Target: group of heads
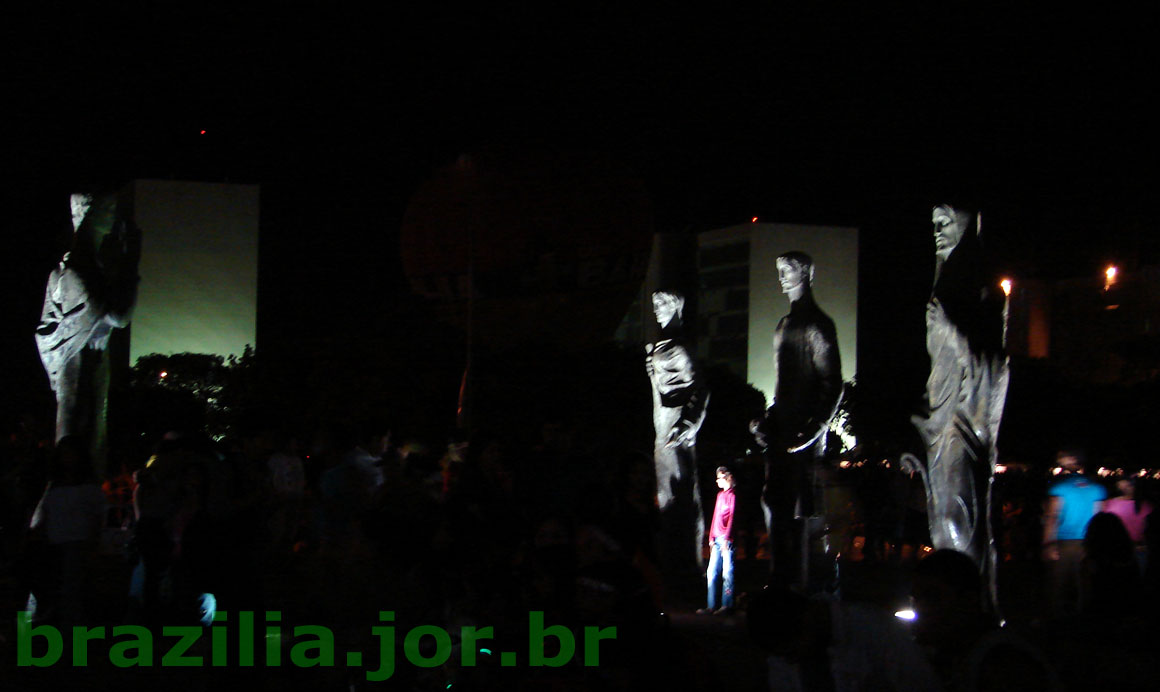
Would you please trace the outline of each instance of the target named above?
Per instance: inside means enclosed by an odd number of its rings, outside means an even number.
[[[944,262],[972,228],[972,218],[969,212],[950,204],[940,204],[933,208],[932,219],[937,257]],[[796,300],[810,287],[814,278],[814,264],[810,255],[799,251],[792,251],[780,255],[776,261],[779,282],[782,292],[790,295],[791,300]],[[667,327],[676,318],[681,319],[685,301],[680,293],[670,290],[660,290],[653,293],[652,297],[654,313],[661,327]]]
[[[779,283],[783,293],[791,294],[791,299],[795,299],[803,291],[810,286],[814,276],[813,260],[808,254],[798,251],[792,251],[779,256],[776,261]],[[679,292],[672,290],[657,290],[652,295],[653,311],[658,324],[663,328],[668,326],[676,319],[678,325],[682,319],[685,299]]]

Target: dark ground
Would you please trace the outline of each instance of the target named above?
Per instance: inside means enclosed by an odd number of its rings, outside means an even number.
[[[379,558],[334,560],[315,556],[294,556],[265,581],[265,608],[282,610],[285,625],[324,624],[334,631],[338,665],[332,668],[300,668],[288,664],[289,642],[282,642],[283,666],[244,669],[210,667],[210,643],[202,640],[189,653],[204,655],[206,667],[173,668],[157,665],[173,638],[158,640],[153,668],[116,668],[108,662],[105,644],[93,642],[85,668],[63,663],[41,668],[16,666],[15,620],[9,617],[0,628],[0,676],[5,690],[109,689],[114,690],[212,690],[220,688],[266,690],[461,689],[604,690],[637,689],[643,680],[674,689],[711,689],[723,692],[766,690],[764,655],[749,642],[743,609],[731,617],[694,616],[704,593],[669,594],[668,622],[651,633],[647,656],[591,669],[573,665],[560,668],[494,667],[417,669],[400,662],[396,675],[382,684],[365,682],[366,669],[342,667],[343,650],[374,650],[378,641],[369,635],[375,612],[390,607],[404,613],[426,586],[406,577],[386,577],[397,572]],[[1121,620],[1044,622],[1035,619],[1041,607],[1042,577],[1034,563],[1006,563],[1000,571],[1003,610],[1012,627],[1042,648],[1057,668],[1068,689],[1152,689],[1156,650],[1134,634],[1151,628],[1130,613],[1118,614]],[[905,601],[909,568],[885,563],[850,562],[842,564],[844,599],[874,603],[893,609]],[[102,555],[94,567],[90,582],[94,594],[92,623],[111,625],[124,622],[129,566],[120,555]],[[737,560],[737,588],[743,607],[746,594],[762,586],[765,561]],[[13,615],[22,605],[14,579],[0,580],[0,608]],[[259,644],[255,658],[261,663],[263,651]],[[436,613],[425,622],[442,622]],[[68,644],[61,660],[69,661]]]

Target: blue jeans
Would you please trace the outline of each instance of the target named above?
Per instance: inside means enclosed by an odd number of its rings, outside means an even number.
[[[711,610],[718,609],[717,588],[719,583],[724,582],[721,586],[721,607],[732,608],[734,604],[733,588],[734,584],[734,558],[732,542],[725,537],[713,538],[707,574],[708,595],[707,600],[707,607]]]

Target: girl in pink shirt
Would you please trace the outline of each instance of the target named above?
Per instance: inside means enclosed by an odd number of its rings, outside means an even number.
[[[732,613],[734,605],[734,558],[732,538],[732,531],[735,505],[734,478],[726,466],[720,466],[717,470],[717,484],[720,489],[716,500],[710,532],[711,553],[707,574],[707,584],[708,588],[707,607],[695,611],[700,615],[727,615]],[[721,589],[720,607],[718,608],[717,590],[719,585]]]

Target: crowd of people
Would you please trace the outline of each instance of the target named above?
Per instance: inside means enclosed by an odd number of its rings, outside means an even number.
[[[663,585],[654,545],[657,523],[651,459],[646,454],[587,449],[577,430],[564,423],[545,423],[534,440],[522,442],[484,431],[429,445],[395,433],[384,420],[296,429],[259,414],[246,418],[235,436],[215,442],[197,430],[168,432],[145,457],[101,484],[85,447],[72,437],[48,446],[14,435],[4,454],[3,570],[23,588],[35,621],[63,625],[88,621],[115,608],[121,621],[156,627],[178,623],[211,623],[214,611],[288,610],[303,622],[314,620],[357,631],[384,606],[397,611],[400,622],[440,625],[455,633],[462,624],[494,627],[500,648],[520,648],[529,611],[542,611],[548,623],[618,627],[617,640],[603,651],[601,668],[567,670],[587,682],[635,683],[667,670],[673,682],[712,678],[704,666],[684,656],[666,614],[697,607]],[[709,533],[706,607],[698,612],[730,616],[747,610],[752,643],[767,652],[771,689],[868,689],[865,676],[886,676],[890,689],[999,689],[997,680],[1023,680],[1025,689],[1059,689],[1068,661],[1051,645],[1093,647],[1085,638],[1095,631],[1113,632],[1125,652],[1150,636],[1157,608],[1157,565],[1148,558],[1157,535],[1148,488],[1132,477],[1109,484],[1084,472],[1082,454],[1066,451],[1044,492],[1039,561],[1046,599],[1019,636],[999,626],[1000,613],[988,610],[977,570],[964,555],[940,550],[909,566],[917,621],[909,633],[900,621],[868,605],[821,600],[734,577],[734,545],[755,496],[745,467],[717,467],[718,495]],[[122,604],[96,603],[87,570],[109,531],[133,536],[123,550],[127,569]],[[486,687],[487,677],[503,675],[498,665],[438,671],[444,679]],[[899,667],[916,651],[923,663]],[[1007,565],[1026,557],[1006,550]],[[541,669],[541,677],[566,673]]]
[[[400,624],[438,625],[455,634],[464,625],[494,628],[497,640],[525,638],[529,612],[542,611],[546,622],[582,629],[585,625],[617,626],[617,640],[601,647],[602,668],[582,671],[585,675],[611,675],[641,647],[653,647],[655,629],[663,626],[661,585],[652,551],[655,518],[650,457],[640,453],[605,454],[590,450],[567,423],[545,422],[536,440],[516,441],[483,431],[442,444],[427,444],[393,433],[387,422],[331,423],[300,431],[257,413],[243,421],[236,436],[215,442],[198,430],[171,430],[144,457],[107,483],[103,494],[87,454],[68,437],[55,446],[30,446],[27,460],[9,454],[5,466],[20,467],[18,486],[28,491],[4,508],[5,567],[26,592],[34,623],[62,625],[90,622],[112,604],[93,602],[93,584],[77,579],[78,567],[97,553],[120,497],[132,498],[123,531],[132,536],[124,552],[129,568],[119,620],[157,628],[172,624],[212,624],[214,612],[283,610],[285,621],[315,622],[367,636],[380,610],[395,610]],[[47,485],[32,473],[42,463],[51,477],[41,500],[30,488]],[[488,674],[485,666],[439,674],[461,678]],[[71,509],[64,517],[59,510],[64,494]],[[81,508],[75,497],[93,501]]]

